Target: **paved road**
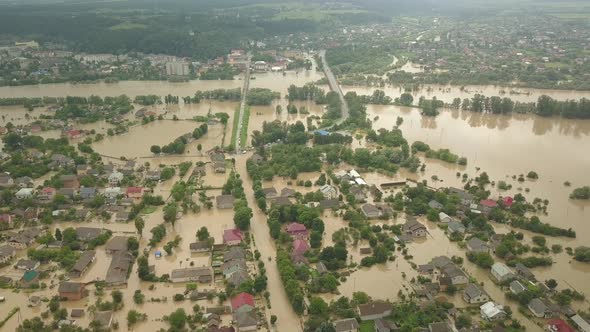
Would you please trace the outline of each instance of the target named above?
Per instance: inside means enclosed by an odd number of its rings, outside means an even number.
[[[239,114],[238,119],[233,119],[238,121],[238,126],[234,144],[236,155],[241,151],[241,135],[243,123],[243,119],[246,105],[246,101],[247,93],[249,88],[250,72],[250,67],[249,62],[244,77],[244,83],[242,91],[242,97],[240,105]]]
[[[322,60],[324,74],[328,80],[329,85],[331,90],[337,93],[341,101],[342,106],[341,111],[342,109],[342,117],[336,122],[339,124],[346,120],[349,116],[349,110],[348,106],[341,89],[328,64],[325,55],[326,51],[322,49],[319,54]]]

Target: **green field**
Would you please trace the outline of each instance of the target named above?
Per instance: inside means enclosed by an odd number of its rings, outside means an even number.
[[[375,331],[374,326],[374,322],[372,321],[365,321],[360,324],[360,332],[373,332]]]

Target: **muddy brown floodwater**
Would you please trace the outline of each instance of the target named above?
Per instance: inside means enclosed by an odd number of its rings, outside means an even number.
[[[577,239],[547,237],[548,243],[569,246],[587,245],[590,237],[590,205],[568,199],[571,188],[590,184],[587,172],[590,166],[590,121],[538,117],[531,115],[504,116],[445,110],[436,118],[423,118],[415,108],[369,105],[367,111],[375,129],[393,127],[398,116],[405,118],[401,128],[410,142],[421,140],[435,148],[449,148],[455,153],[468,158],[468,166],[462,167],[428,159],[426,171],[413,174],[402,170],[393,178],[376,173],[362,174],[368,183],[378,184],[408,177],[418,180],[426,180],[434,187],[459,186],[463,184],[455,174],[459,172],[475,176],[479,167],[497,181],[504,180],[514,187],[501,193],[493,187],[492,196],[521,193],[529,199],[539,197],[550,200],[547,216],[541,216],[542,220],[560,227],[576,229]],[[233,118],[238,102],[204,102],[194,105],[158,105],[150,107],[167,119],[133,127],[124,135],[108,137],[92,145],[101,154],[131,158],[138,157],[151,164],[177,164],[183,161],[208,161],[206,154],[197,152],[196,144],[203,144],[203,152],[222,144],[223,129],[222,125],[210,125],[208,134],[189,145],[185,154],[178,156],[154,156],[148,151],[151,145],[165,145],[177,137],[193,130],[200,123],[189,120],[195,116],[224,111],[230,116],[224,144],[230,143]],[[0,88],[0,97],[119,95],[124,93],[130,96],[149,94],[188,96],[199,90],[242,87],[239,77],[232,81],[193,81],[182,83],[133,81],[110,84],[57,84]],[[188,247],[199,227],[207,226],[217,243],[221,241],[222,230],[233,225],[233,212],[214,209],[185,215],[173,226],[167,225],[168,235],[158,248],[177,235],[183,237],[180,246],[172,255],[156,260],[151,249],[149,259],[158,274],[169,273],[172,268],[192,263],[197,266],[209,263],[209,256],[190,254]],[[126,329],[126,313],[131,307],[148,314],[148,321],[137,325],[135,330],[154,330],[167,327],[160,319],[178,306],[191,313],[193,304],[189,301],[172,304],[172,295],[183,291],[185,287],[159,283],[150,291],[150,283],[140,282],[134,265],[127,288],[123,290],[126,307],[114,315],[122,330]],[[286,332],[301,331],[301,320],[293,311],[284,291],[275,262],[276,248],[269,234],[265,215],[255,208],[250,231],[266,265],[271,306],[266,312],[278,316],[276,331]],[[399,291],[408,292],[410,279],[417,274],[397,252],[397,259],[382,266],[358,269],[339,288],[340,294],[350,296],[356,291],[363,291],[376,298],[395,300]],[[323,78],[321,73],[314,69],[276,73],[254,73],[251,88],[264,87],[281,92],[282,98],[271,105],[251,108],[248,131],[261,130],[263,122],[278,119],[292,123],[299,120],[305,123],[306,114],[287,114],[285,95],[290,84],[301,85]],[[450,102],[455,98],[469,98],[476,92],[490,96],[504,94],[516,101],[534,101],[543,93],[560,100],[590,97],[590,92],[518,89],[519,94],[508,94],[511,89],[489,86],[471,87],[426,86],[413,94],[416,101],[421,95]],[[570,285],[581,292],[590,293],[587,281],[590,265],[575,262],[565,253],[552,256],[556,264],[549,268],[535,268],[534,272],[542,279],[555,278],[562,285]],[[431,234],[427,239],[408,245],[415,264],[422,264],[441,254],[465,257],[465,251],[447,239],[443,231],[434,224],[425,222]],[[22,320],[40,314],[47,306],[32,308],[26,306],[29,293],[0,290],[7,300],[2,306],[2,312],[14,305],[21,306],[21,312],[9,320],[2,330],[14,331]],[[0,126],[10,121],[16,124],[27,124],[46,112],[41,108],[28,113],[21,107],[0,107]],[[480,281],[496,301],[505,303],[503,292],[490,281],[488,272],[466,262],[465,269]],[[103,278],[110,260],[103,248],[98,248],[97,261],[80,280],[86,281]],[[244,180],[244,186],[250,206],[255,207],[252,184],[244,167],[249,154],[235,156],[237,170]],[[331,235],[347,225],[340,217],[325,211],[324,218],[326,225],[324,246],[332,244]],[[142,251],[151,235],[149,230],[164,220],[160,209],[145,217],[146,223],[141,242]],[[93,220],[89,225],[106,227],[118,234],[130,234],[135,232],[134,224],[114,224]],[[147,299],[167,297],[167,304],[149,301],[142,305],[133,304],[133,291],[141,289]],[[218,188],[226,181],[227,174],[213,174],[209,171],[203,183]],[[83,300],[63,303],[66,308],[82,308],[94,303],[97,297],[91,288],[91,296]],[[539,180],[520,183],[511,178],[532,170],[539,174]],[[305,102],[295,102],[297,107],[305,106],[310,115],[322,115],[323,107]],[[166,197],[177,177],[157,185],[155,192]],[[56,294],[57,276],[52,276],[49,288],[33,294],[50,297]],[[78,127],[103,133],[112,125],[100,122]],[[278,178],[264,186],[273,186],[279,190],[289,185],[289,180]],[[358,263],[362,258],[358,249],[365,244],[361,242],[357,247],[349,249],[352,261]],[[537,327],[519,314],[516,306],[512,304],[514,314],[534,332]],[[354,90],[361,94],[371,94],[374,89],[362,87],[343,87],[344,91]],[[399,87],[384,87],[388,96],[397,97],[402,92]],[[508,233],[511,229],[504,225],[494,225],[498,233]],[[299,179],[317,180],[318,174],[300,174]],[[59,131],[42,132],[43,137],[58,137]],[[364,140],[354,141],[353,148],[366,146]],[[449,299],[459,306],[463,306],[462,300],[456,296]],[[291,187],[304,193],[318,188]],[[86,327],[90,319],[88,315],[78,323]],[[209,190],[206,194],[212,197],[219,194],[219,190]],[[281,105],[284,111],[280,115],[275,112],[276,105]],[[524,231],[526,242],[535,234]],[[201,289],[217,288],[222,285],[204,285]],[[3,268],[2,273],[15,273],[13,269]],[[215,305],[204,300],[196,303],[202,305]],[[564,181],[570,181],[573,187],[564,187]],[[442,181],[434,182],[431,178],[434,174]],[[403,223],[400,217],[389,224]],[[227,324],[231,318],[227,315],[222,318]],[[328,301],[337,295],[324,295]],[[175,114],[181,121],[170,121]],[[59,224],[62,229],[71,224]],[[27,254],[21,250],[19,258]],[[127,118],[135,121],[131,113]]]

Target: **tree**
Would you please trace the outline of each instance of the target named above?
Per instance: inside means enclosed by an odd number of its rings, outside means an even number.
[[[328,305],[322,298],[318,297],[312,297],[310,300],[309,309],[309,313],[313,315],[318,315],[323,316],[327,314],[328,312]]]
[[[135,226],[136,229],[141,239],[142,236],[142,233],[145,226],[145,221],[142,219],[144,218],[137,217],[134,222]]]
[[[239,207],[235,210],[234,221],[235,225],[241,230],[248,230],[250,226],[250,220],[252,217],[252,211],[249,207],[245,206],[241,206],[243,207]]]
[[[270,321],[273,326],[277,321],[278,319],[276,315],[271,315]]]
[[[130,310],[127,315],[127,323],[128,327],[131,327],[137,323],[141,321],[143,321],[147,319],[147,315],[139,312],[135,310]]]
[[[208,239],[209,239],[210,235],[207,228],[203,226],[197,231],[196,235],[199,241],[204,241]]]
[[[551,289],[555,289],[558,285],[557,281],[554,279],[549,279],[545,281],[546,286]]]
[[[123,296],[122,292],[118,290],[113,290],[115,291],[112,291],[111,295],[113,302],[113,303],[118,304],[122,303],[123,297]]]
[[[62,234],[60,229],[58,228],[56,228],[55,232],[55,236],[54,236],[57,241],[61,241],[62,239]]]
[[[183,308],[179,309],[178,309],[172,313],[168,316],[168,321],[171,327],[176,330],[179,331],[183,329],[186,324],[187,320],[187,315]]]
[[[150,151],[154,154],[160,154],[161,152],[161,147],[158,145],[152,145],[150,149]]]
[[[198,150],[200,154],[202,150],[202,145],[199,143],[197,146],[197,150]]]

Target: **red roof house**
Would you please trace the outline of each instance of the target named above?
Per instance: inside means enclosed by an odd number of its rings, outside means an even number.
[[[237,245],[241,243],[243,238],[243,234],[240,230],[236,229],[230,229],[228,230],[224,230],[223,239],[224,244],[229,245]]]
[[[293,237],[296,238],[307,238],[308,234],[308,232],[304,224],[294,222],[289,224],[286,228],[287,233]]]
[[[509,208],[512,206],[514,201],[512,197],[508,196],[509,197],[505,197],[502,199],[503,205]]]
[[[309,249],[310,248],[307,242],[301,239],[295,239],[293,243],[293,249],[292,254],[295,255],[302,255],[306,253]]]
[[[249,311],[255,308],[254,299],[253,295],[246,293],[243,292],[231,299],[231,302],[232,312],[243,311]]]
[[[144,192],[144,188],[140,187],[128,187],[126,191],[126,194],[128,198],[140,198],[142,197]]]
[[[498,206],[497,202],[491,199],[480,200],[480,205],[484,206],[482,207],[493,208]]]
[[[70,131],[66,131],[65,134],[68,138],[73,139],[74,139],[78,138],[82,136],[82,132],[79,130],[68,130]]]
[[[13,220],[12,215],[8,214],[0,214],[0,229],[5,229],[12,228],[13,226]]]
[[[568,325],[564,320],[560,319],[552,319],[547,322],[547,330],[553,332],[575,332],[575,329]]]
[[[48,200],[52,200],[56,194],[57,192],[58,191],[54,188],[50,187],[44,187],[39,194],[39,198],[41,199]]]

